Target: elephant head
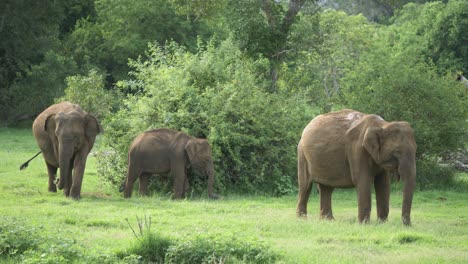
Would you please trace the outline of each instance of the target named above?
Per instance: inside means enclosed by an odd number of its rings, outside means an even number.
[[[59,112],[48,116],[45,121],[44,128],[53,142],[54,152],[58,160],[60,171],[60,179],[58,184],[58,188],[61,189],[71,185],[72,173],[74,159],[78,155],[83,155],[85,160],[92,146],[93,146],[96,135],[103,131],[96,118],[90,114],[86,114],[76,111],[70,111],[68,112]]]
[[[214,166],[212,158],[212,154],[210,146],[206,139],[200,139],[192,138],[187,141],[185,148],[191,166],[194,168],[205,174],[208,178],[208,193],[209,197],[213,199],[217,199],[219,197],[213,192],[214,178]]]
[[[413,131],[409,123],[405,122],[394,122],[386,123],[382,125],[370,125],[365,131],[362,146],[368,153],[379,167],[388,171],[397,176],[397,180],[402,179],[404,183],[402,214],[402,220],[405,225],[411,225],[410,215],[411,211],[412,199],[415,186],[416,174],[416,166],[415,155],[417,146],[416,145]]]

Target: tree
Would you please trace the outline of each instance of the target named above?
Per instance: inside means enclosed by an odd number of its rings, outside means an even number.
[[[280,64],[284,59],[286,54],[290,51],[287,45],[291,27],[296,21],[299,12],[306,2],[312,3],[316,1],[308,0],[290,0],[287,4],[283,1],[267,0],[258,0],[253,2],[249,0],[233,1],[228,1],[226,18],[229,29],[233,34],[239,43],[241,49],[246,51],[252,56],[257,56],[260,54],[269,59],[271,65],[270,75],[272,83],[270,90],[274,93],[277,89],[276,84],[278,80],[278,71]]]
[[[435,2],[427,3],[423,5],[411,3],[404,6],[402,10],[392,19],[393,24],[389,27],[388,42],[393,44],[394,52],[413,52],[424,58],[428,58],[437,65],[441,73],[449,71],[457,71],[468,72],[468,66],[468,37],[465,33],[468,29],[468,2],[461,0],[451,0],[446,4],[439,2]]]
[[[202,21],[190,21],[183,15],[177,13],[174,6],[167,0],[142,0],[138,1],[128,0],[119,1],[107,0],[95,0],[95,6],[96,18],[83,19],[78,22],[68,42],[69,49],[73,51],[78,62],[85,67],[90,64],[107,73],[108,88],[118,80],[126,79],[129,70],[128,59],[134,59],[143,54],[149,42],[156,42],[162,44],[172,40],[189,48],[196,48],[197,34],[203,31],[204,25]]]

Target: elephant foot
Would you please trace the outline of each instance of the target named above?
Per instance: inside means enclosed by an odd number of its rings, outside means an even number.
[[[297,210],[299,211],[296,211],[296,216],[299,218],[307,219],[307,212],[301,211]]]
[[[334,220],[334,218],[332,214],[325,214],[327,215],[322,215],[321,214],[320,219],[329,220]]]
[[[55,184],[50,184],[48,188],[48,191],[51,192],[55,192],[56,193],[57,192],[57,188]]]
[[[402,216],[402,221],[405,226],[411,226],[411,222],[410,217],[408,217]]]
[[[63,190],[65,187],[65,185],[62,180],[61,182],[60,179],[56,179],[55,182],[55,183],[59,190]]]
[[[387,222],[387,217],[378,217],[378,221],[379,223],[383,223]]]
[[[367,218],[359,219],[359,223],[362,224],[366,224],[370,223],[370,221],[369,217],[365,217]]]

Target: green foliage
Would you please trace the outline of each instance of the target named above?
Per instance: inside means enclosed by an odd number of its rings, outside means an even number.
[[[41,63],[32,66],[26,73],[24,78],[11,86],[12,96],[11,103],[15,106],[12,106],[9,117],[9,121],[15,121],[16,117],[20,115],[28,115],[32,116],[41,112],[50,105],[54,103],[54,98],[58,97],[63,95],[63,91],[65,87],[65,77],[77,71],[77,66],[73,60],[68,57],[52,51],[45,53],[44,59]]]
[[[416,177],[417,187],[420,190],[429,190],[452,189],[463,189],[464,186],[457,186],[455,179],[455,169],[448,164],[444,165],[439,164],[435,158],[425,158],[417,161],[417,173]]]
[[[467,46],[468,38],[465,33],[468,31],[468,2],[461,0],[451,0],[445,4],[439,1],[435,2],[427,3],[423,5],[411,3],[404,6],[392,19],[393,24],[389,28],[388,43],[394,47],[394,54],[402,51],[407,54],[414,53],[413,55],[431,59],[440,69],[438,70],[443,73],[447,71],[461,71],[466,73],[468,70],[468,50]]]
[[[430,155],[439,155],[450,150],[455,150],[465,144],[467,135],[466,110],[468,106],[467,98],[463,95],[461,85],[454,80],[453,76],[439,76],[435,67],[427,64],[408,54],[397,56],[393,56],[387,53],[388,51],[383,48],[372,51],[356,66],[356,71],[348,74],[345,78],[346,88],[344,96],[349,107],[368,113],[374,113],[380,115],[388,121],[396,121],[401,120],[408,121],[413,127],[418,147],[418,157]]]
[[[202,21],[188,21],[184,16],[177,14],[170,2],[165,0],[142,0],[138,1],[126,0],[116,2],[111,0],[96,0],[95,5],[96,18],[83,19],[78,22],[74,31],[67,42],[69,48],[73,51],[76,58],[82,65],[91,64],[107,71],[109,86],[118,80],[125,79],[129,70],[127,64],[129,58],[135,59],[144,52],[148,42],[155,41],[161,44],[173,40],[188,47],[196,47],[197,33],[203,36],[205,28]]]
[[[2,217],[0,223],[0,257],[14,257],[22,254],[30,249],[34,249],[38,248],[40,242],[40,238],[37,233],[38,229],[25,226],[23,221],[16,218],[6,217]]]
[[[279,259],[278,255],[272,252],[270,248],[264,242],[245,237],[227,236],[225,234],[207,235],[198,234],[198,235],[180,239],[176,244],[169,247],[165,259],[165,263],[252,263],[273,263]]]
[[[173,243],[171,239],[160,235],[151,230],[151,217],[143,216],[145,217],[139,218],[137,216],[137,223],[138,229],[136,230],[132,227],[127,218],[127,222],[132,230],[134,235],[137,240],[135,242],[128,251],[131,255],[135,255],[140,256],[147,262],[165,263],[165,259],[166,253],[168,249]]]
[[[104,76],[96,71],[94,70],[90,70],[87,76],[79,75],[70,76],[66,78],[67,87],[65,90],[65,95],[55,100],[57,102],[66,101],[70,101],[79,105],[86,111],[93,114],[98,118],[105,118],[117,107],[120,101],[119,99],[120,95],[117,91],[106,90],[104,86]]]
[[[197,234],[175,239],[163,236],[151,230],[151,217],[137,218],[137,231],[127,221],[135,236],[136,240],[130,248],[124,253],[120,253],[121,257],[132,256],[132,255],[139,256],[146,262],[165,263],[262,263],[272,263],[280,257],[274,253],[264,242],[254,239],[244,237],[232,236],[227,236],[224,234]]]
[[[353,72],[356,65],[364,54],[375,47],[373,36],[377,30],[376,26],[371,24],[361,15],[349,16],[342,12],[329,10],[320,13],[311,15],[304,15],[298,23],[293,26],[289,45],[293,48],[294,52],[289,53],[289,58],[283,65],[281,74],[283,77],[279,82],[280,89],[294,93],[302,93],[309,102],[321,108],[322,113],[331,111],[333,106],[340,105],[340,96],[343,85],[342,77],[349,72]]]
[[[295,146],[299,138],[300,132],[312,116],[309,108],[302,99],[294,97],[286,98],[280,94],[271,94],[265,91],[267,86],[264,79],[268,66],[268,61],[263,59],[253,60],[247,58],[230,41],[226,41],[216,48],[211,41],[206,47],[200,45],[198,53],[193,54],[174,44],[162,48],[152,44],[147,55],[149,59],[145,61],[133,61],[135,81],[120,82],[120,86],[140,92],[124,100],[124,107],[106,122],[105,144],[112,147],[125,158],[131,140],[140,132],[153,128],[167,127],[183,131],[195,137],[206,137],[212,146],[218,187],[224,189],[275,194],[280,195],[291,190],[295,180]],[[123,167],[127,164],[117,164]],[[283,183],[287,186],[277,186]],[[207,182],[203,180],[194,182]]]
[[[33,1],[23,0],[5,0],[0,2],[0,62],[0,122],[10,124],[21,116],[31,117],[40,112],[53,102],[54,97],[62,95],[65,77],[71,74],[76,74],[77,66],[67,50],[62,48],[62,39],[66,37],[73,28],[75,21],[81,17],[87,15],[92,4],[90,0],[83,1],[69,0],[60,1],[46,0]]]
[[[93,252],[85,252],[82,245],[75,240],[70,238],[65,238],[54,235],[45,235],[42,227],[33,227],[23,219],[12,217],[2,217],[0,223],[0,261],[11,261],[15,263],[21,262],[27,264],[37,263],[44,264],[67,263],[119,263],[120,261],[116,255],[108,254],[97,254]],[[127,256],[122,263],[128,263],[132,256]]]

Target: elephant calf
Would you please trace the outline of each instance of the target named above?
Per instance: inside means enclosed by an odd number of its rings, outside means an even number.
[[[174,199],[179,199],[183,197],[188,187],[187,170],[190,165],[205,174],[208,178],[208,194],[210,198],[215,199],[219,197],[213,192],[214,176],[214,168],[210,146],[206,139],[198,139],[181,132],[169,129],[162,128],[144,132],[137,136],[131,144],[128,155],[128,168],[126,180],[124,184],[121,188],[124,192],[124,198],[130,198],[134,183],[139,177],[139,190],[141,195],[147,195],[150,176],[154,174],[164,174],[169,173],[172,175],[174,183]]]
[[[411,224],[410,215],[416,175],[416,165],[415,161],[416,145],[413,130],[408,122],[386,122],[381,117],[374,115],[368,115],[352,110],[347,109],[341,111],[320,115],[313,119],[304,130],[298,146],[298,176],[299,190],[297,210],[297,216],[307,216],[307,204],[313,182],[317,182],[320,195],[320,212],[322,218],[333,218],[331,202],[332,193],[334,188],[343,188],[356,187],[358,196],[358,217],[360,222],[369,222],[371,206],[371,186],[374,185],[376,195],[377,213],[379,220],[386,221],[389,211],[390,181],[391,175],[396,175],[397,179],[402,178],[405,183],[403,194],[402,221],[407,225]]]
[[[51,106],[42,112],[35,120],[32,127],[35,138],[46,162],[49,178],[48,190],[52,192],[57,192],[56,188],[55,179],[58,168],[60,168],[60,179],[58,182],[58,188],[63,189],[66,197],[70,196],[75,199],[80,199],[81,188],[87,157],[93,146],[97,135],[102,132],[102,128],[96,117],[82,110],[80,106],[67,102],[62,102]],[[27,166],[26,162],[23,166]]]

